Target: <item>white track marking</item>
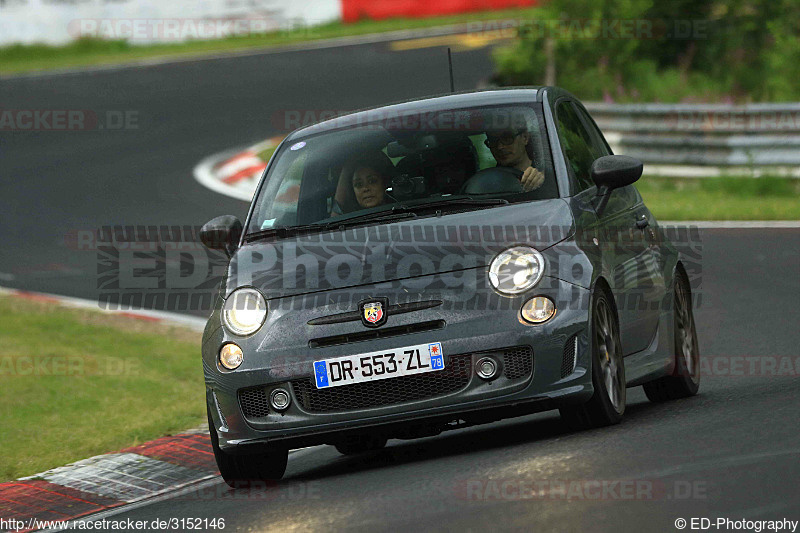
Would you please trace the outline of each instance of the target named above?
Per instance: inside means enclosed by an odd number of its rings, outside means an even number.
[[[215,166],[226,159],[232,157],[243,150],[230,150],[210,156],[202,160],[194,169],[193,173],[196,180],[202,185],[213,191],[248,203],[252,200],[253,194],[255,189],[248,191],[231,186],[222,182],[214,171]]]
[[[202,494],[208,489],[224,482],[221,477],[215,474],[210,474],[196,480],[169,488],[129,502],[124,505],[95,513],[75,520],[90,522],[105,519],[156,503],[180,497],[188,494],[197,493]],[[315,446],[290,451],[290,457],[295,457],[306,454],[311,451],[317,450],[322,446]],[[45,531],[61,531],[59,530],[41,530]],[[96,491],[89,491],[95,493]]]
[[[703,229],[719,229],[723,228],[730,229],[764,229],[787,228],[800,228],[800,221],[796,220],[777,220],[775,221],[658,221],[659,226],[672,226],[689,227],[693,226]]]
[[[184,327],[200,332],[204,331],[207,320],[199,317],[163,311],[140,309],[105,309],[99,306],[97,301],[64,296],[53,294],[21,290],[10,289],[0,286],[0,295],[16,295],[20,292],[55,299],[62,305],[69,307],[90,309],[101,312],[113,314],[124,313],[131,315],[139,316],[156,319],[165,324]]]
[[[206,478],[212,475],[205,472],[155,459],[134,453],[114,453],[94,457],[38,474],[35,477],[57,485],[68,487],[79,491],[96,494],[123,502],[132,502]]]

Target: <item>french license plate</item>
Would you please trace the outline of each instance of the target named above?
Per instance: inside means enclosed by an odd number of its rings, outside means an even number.
[[[379,351],[319,361],[314,363],[316,387],[319,389],[436,371],[444,369],[444,363],[443,354],[440,341],[419,345]]]

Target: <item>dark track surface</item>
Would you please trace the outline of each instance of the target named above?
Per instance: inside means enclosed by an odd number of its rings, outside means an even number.
[[[387,43],[191,62],[105,72],[79,73],[50,77],[0,80],[0,107],[8,109],[92,110],[104,119],[107,111],[137,113],[138,129],[80,131],[0,132],[0,285],[92,299],[97,298],[96,252],[70,250],[64,243],[66,235],[107,225],[199,225],[221,214],[246,215],[247,204],[209,191],[193,180],[192,169],[205,156],[235,147],[249,145],[282,132],[275,120],[285,111],[352,110],[410,98],[445,92],[449,89],[446,52],[440,48],[391,53]],[[492,70],[488,48],[454,54],[457,89],[471,89]]]
[[[675,518],[712,517],[761,519],[800,518],[800,440],[798,367],[792,377],[750,372],[745,362],[743,376],[729,376],[708,366],[699,397],[661,405],[648,404],[640,388],[629,390],[629,409],[621,426],[581,433],[568,433],[553,412],[459,431],[419,441],[392,441],[385,451],[369,456],[345,459],[331,447],[301,452],[290,460],[286,483],[269,493],[232,494],[220,483],[196,496],[184,496],[125,512],[113,518],[226,517],[226,530],[373,529],[577,531],[674,531]],[[0,285],[91,298],[96,294],[96,254],[65,247],[64,234],[108,224],[199,224],[218,214],[245,214],[246,205],[205,190],[194,181],[190,170],[206,155],[276,134],[270,118],[282,109],[352,109],[437,92],[448,86],[441,48],[394,53],[379,45],[213,60],[107,72],[0,81],[0,102],[3,108],[129,110],[139,112],[139,129],[126,131],[0,133]],[[729,361],[731,356],[788,357],[795,366],[800,356],[797,307],[800,299],[800,230],[703,230],[702,303],[697,313],[701,352],[708,360]],[[583,482],[624,479],[651,483],[653,499],[566,500],[562,497],[514,500],[515,489],[543,481]],[[470,88],[491,71],[486,49],[456,54],[457,86]],[[509,499],[490,490],[505,485]]]
[[[346,458],[328,446],[300,452],[290,460],[285,482],[270,492],[230,492],[222,482],[198,492],[130,511],[113,518],[146,519],[174,517],[225,517],[228,528],[244,531],[275,530],[427,530],[474,531],[509,530],[542,531],[673,531],[676,518],[700,517],[763,520],[800,517],[800,449],[797,407],[800,403],[800,334],[796,325],[796,306],[800,299],[799,262],[800,230],[709,230],[703,232],[702,302],[696,314],[705,372],[698,397],[657,405],[648,403],[640,387],[628,390],[628,409],[622,425],[580,433],[568,433],[554,412],[456,431],[420,441],[392,441],[386,450],[369,456]],[[619,490],[598,501],[590,489],[566,499],[557,492],[551,498],[519,499],[518,492],[539,482],[571,483],[607,482],[632,479],[644,491],[641,499],[624,497]],[[795,375],[776,375],[787,360],[793,362]],[[751,359],[757,361],[754,372],[749,371]],[[774,372],[765,365],[775,360]]]

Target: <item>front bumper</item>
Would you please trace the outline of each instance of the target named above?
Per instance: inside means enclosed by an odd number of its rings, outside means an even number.
[[[235,338],[219,326],[218,310],[210,319],[203,342],[203,358],[209,411],[219,436],[220,447],[229,452],[242,452],[264,445],[279,445],[291,448],[333,442],[345,432],[379,431],[388,436],[403,434],[412,426],[443,424],[450,420],[488,421],[533,411],[551,409],[563,403],[585,401],[592,393],[587,344],[587,310],[579,303],[585,301],[586,289],[546,276],[539,285],[521,298],[500,298],[501,305],[490,304],[482,309],[462,309],[449,305],[393,316],[387,326],[411,325],[439,320],[443,328],[360,342],[352,342],[311,349],[313,339],[346,334],[366,329],[359,321],[314,327],[307,324],[310,319],[343,310],[321,306],[286,306],[272,310],[262,331],[249,338]],[[301,398],[297,382],[313,379],[312,361],[387,349],[440,341],[446,358],[459,355],[470,361],[462,387],[445,393],[384,405],[339,409],[310,409],[308,400]],[[531,371],[487,382],[475,375],[474,365],[479,353],[499,354],[512,347],[527,348],[532,355]],[[240,400],[241,391],[260,389],[267,396],[275,386],[288,390],[292,398],[291,406],[281,414],[273,410],[263,417],[245,416]],[[527,298],[543,294],[557,302],[558,311],[553,319],[539,326],[526,325],[519,319],[519,309]],[[217,364],[217,354],[223,343],[233,341],[240,345],[245,353],[245,363],[234,372],[222,371]],[[374,293],[395,300],[390,288],[382,286]],[[388,378],[385,382],[404,378]]]

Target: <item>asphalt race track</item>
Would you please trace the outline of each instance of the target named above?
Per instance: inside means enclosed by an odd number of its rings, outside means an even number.
[[[285,482],[266,491],[230,492],[221,481],[120,512],[114,519],[226,518],[226,530],[392,530],[408,528],[474,531],[509,529],[532,531],[676,531],[675,519],[726,517],[735,520],[800,519],[800,424],[797,411],[800,404],[800,331],[797,326],[797,306],[800,301],[800,229],[701,229],[702,253],[697,319],[704,373],[699,397],[660,405],[649,404],[640,388],[629,390],[627,416],[620,426],[578,433],[567,432],[554,412],[449,433],[419,441],[392,441],[384,451],[346,459],[329,446],[292,453]],[[0,285],[93,299],[97,290],[96,253],[69,245],[73,232],[116,224],[200,224],[218,214],[244,215],[247,205],[201,188],[190,174],[194,165],[208,154],[257,141],[280,132],[272,117],[285,110],[353,109],[442,91],[447,89],[446,56],[440,47],[392,53],[386,44],[249,56],[90,73],[0,80],[0,104],[7,109],[87,109],[103,117],[133,111],[139,127],[119,130],[0,132]],[[492,71],[487,48],[455,54],[457,86],[470,89]]]
[[[332,110],[350,110],[449,91],[446,51],[441,48],[391,52],[387,43],[371,45],[169,64],[147,68],[0,80],[1,108],[25,110],[89,110],[113,127],[121,115],[137,127],[81,131],[0,131],[0,249],[0,285],[92,299],[97,295],[97,255],[95,251],[70,249],[71,235],[109,225],[200,225],[217,215],[234,214],[243,219],[248,205],[199,187],[191,171],[200,160],[215,152],[249,145],[282,132],[284,112],[319,113]],[[456,88],[471,89],[492,71],[488,48],[455,54]]]

